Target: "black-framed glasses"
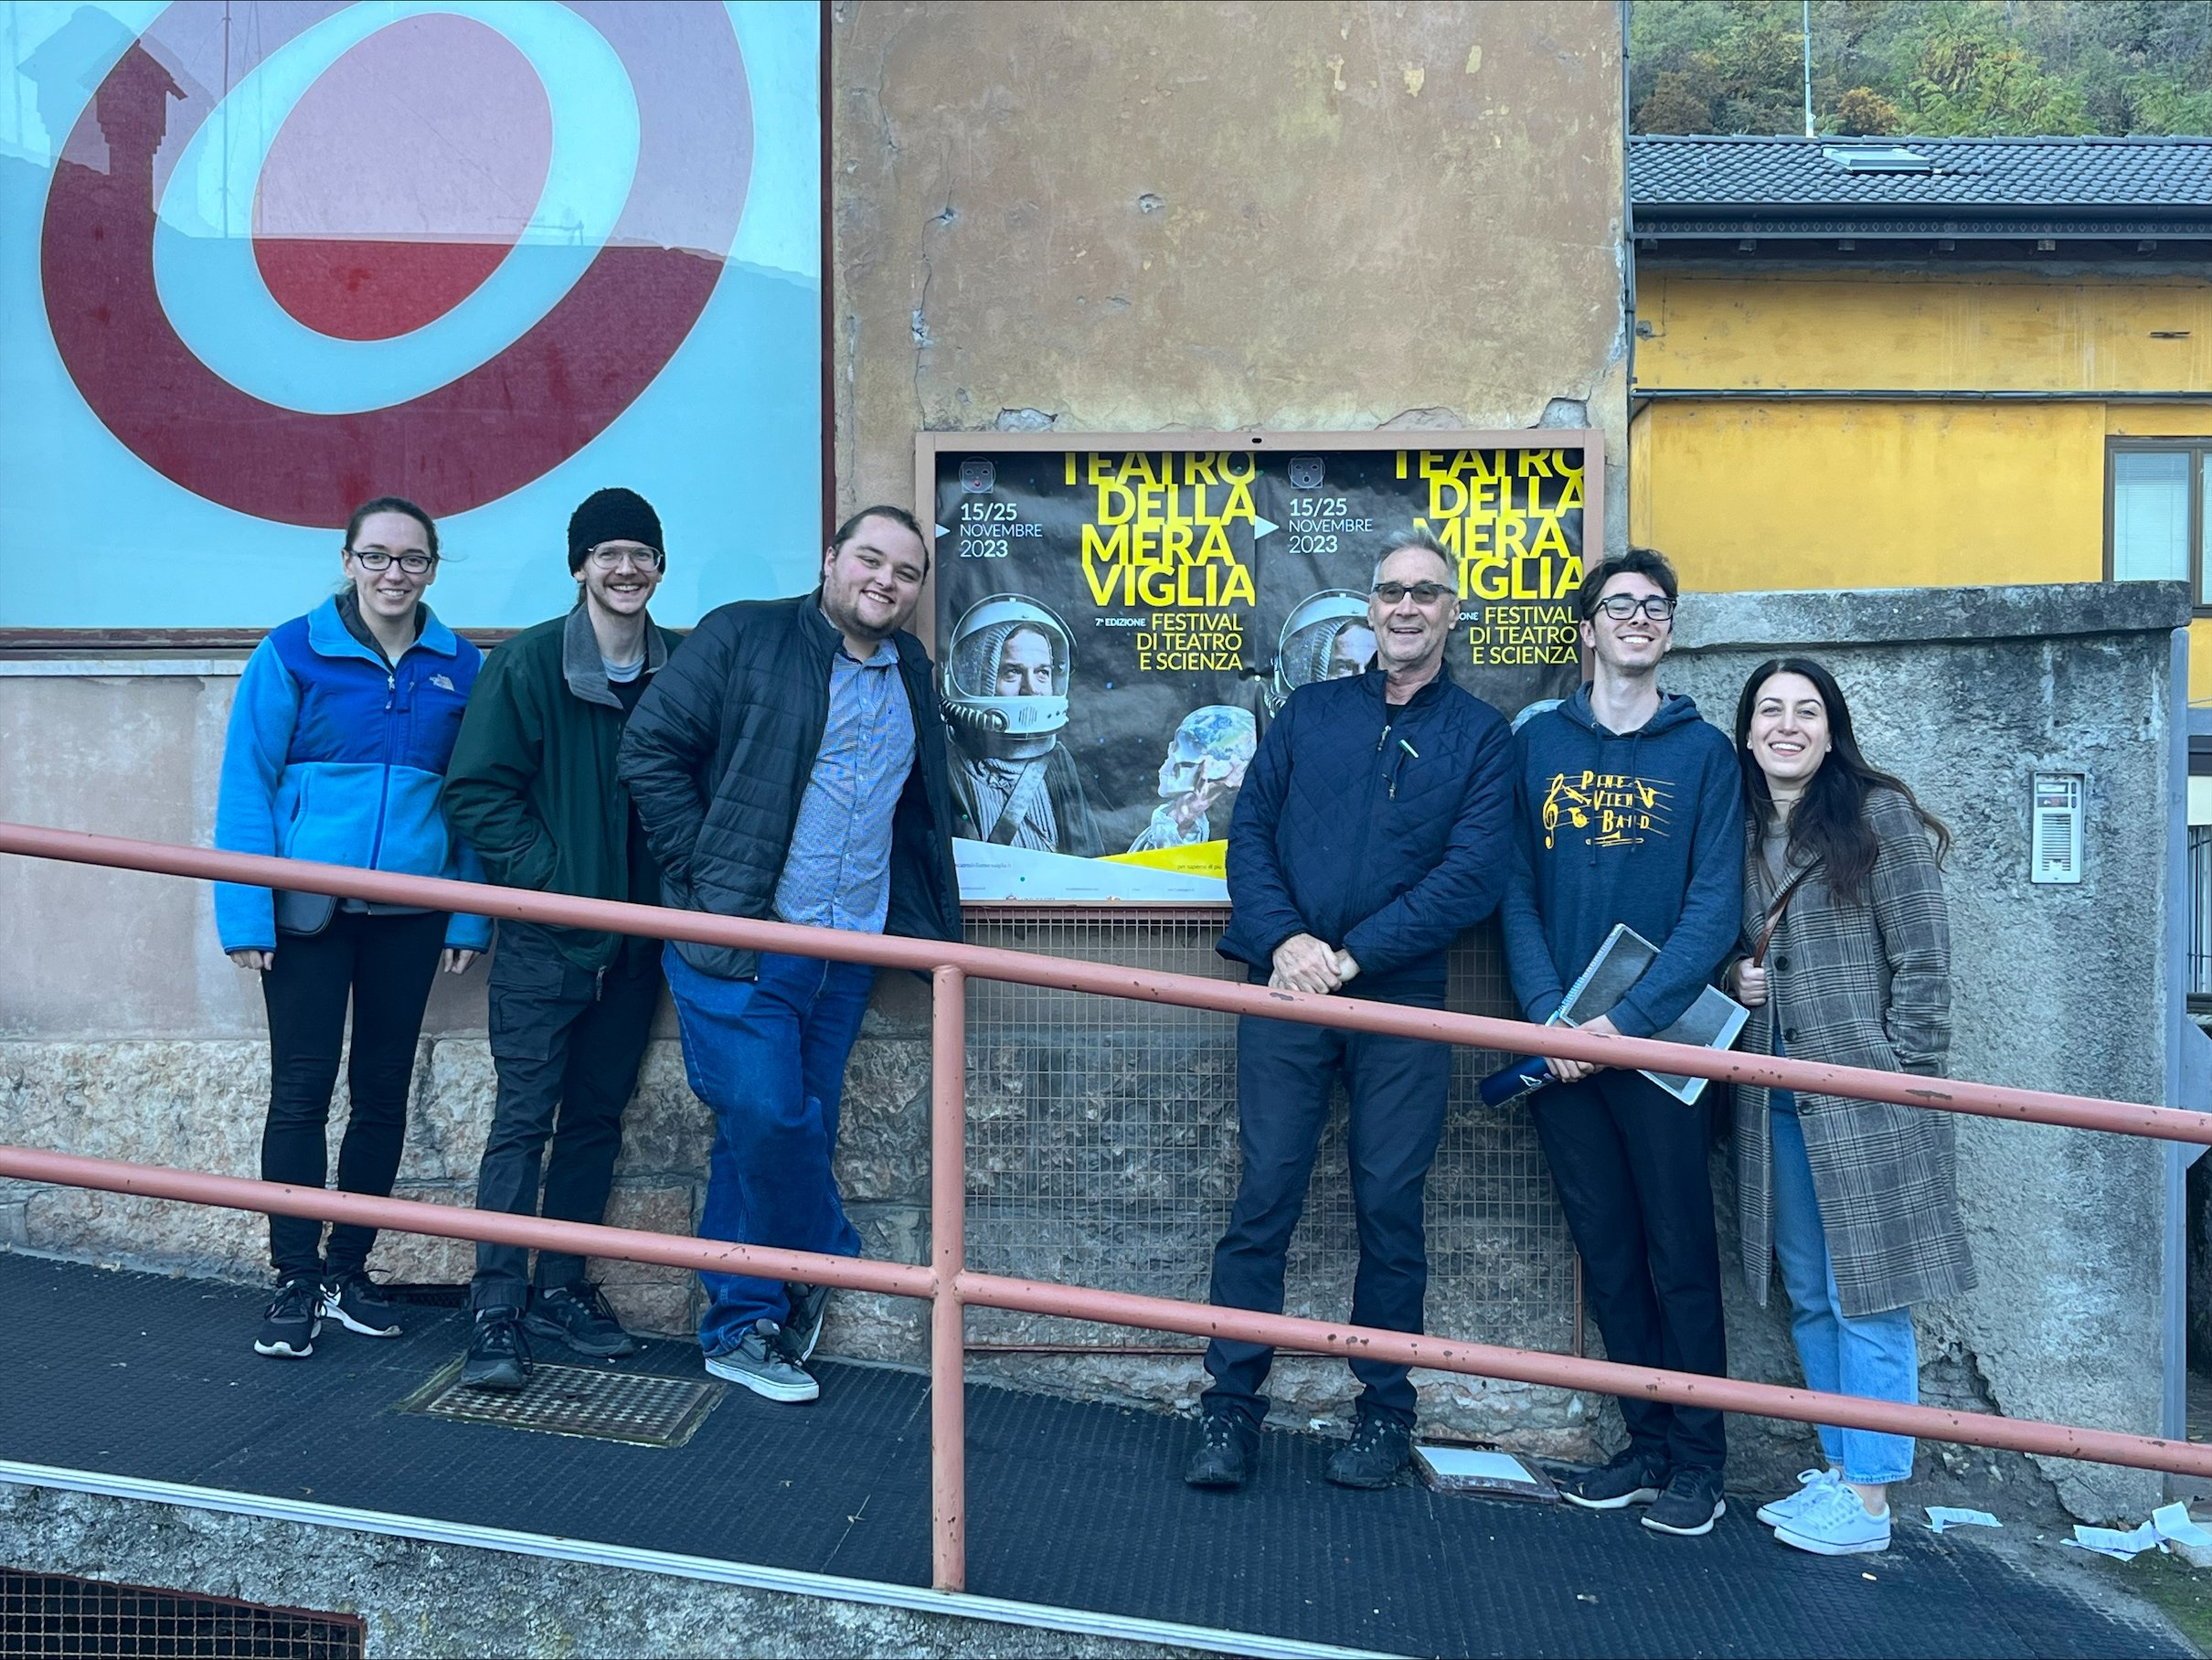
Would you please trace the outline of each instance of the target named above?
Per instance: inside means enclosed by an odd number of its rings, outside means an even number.
[[[1372,590],[1373,596],[1387,605],[1395,605],[1409,596],[1419,604],[1425,606],[1434,604],[1448,597],[1456,598],[1456,591],[1449,585],[1430,581],[1409,584],[1393,581],[1383,581],[1376,584]]]
[[[665,567],[665,553],[661,550],[644,547],[613,547],[602,545],[590,549],[587,557],[595,569],[604,572],[612,572],[627,563],[639,569],[659,569]]]
[[[1677,602],[1662,595],[1651,595],[1639,598],[1627,595],[1611,595],[1598,601],[1596,609],[1613,621],[1626,621],[1641,612],[1643,618],[1654,622],[1670,622],[1675,612]]]
[[[418,576],[427,573],[435,563],[437,555],[423,553],[405,553],[396,555],[382,549],[346,548],[347,552],[367,570],[372,573],[381,573],[396,563],[406,575]]]

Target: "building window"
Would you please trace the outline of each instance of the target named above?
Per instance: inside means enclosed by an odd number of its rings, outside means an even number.
[[[2189,582],[2198,611],[2212,610],[2212,559],[2207,555],[2208,481],[2212,481],[2212,439],[2114,448],[2110,456],[2108,520],[2108,576],[2114,580],[2178,580]]]

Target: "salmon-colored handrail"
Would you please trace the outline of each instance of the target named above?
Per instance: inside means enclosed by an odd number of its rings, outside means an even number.
[[[2212,1145],[2212,1113],[2018,1088],[1730,1052],[1333,995],[1278,991],[1206,978],[963,944],[808,928],[675,910],[0,823],[0,853],[405,904],[548,924],[856,962],[925,973],[955,965],[970,977],[1424,1038],[1519,1054],[1537,1054],[1903,1105]]]
[[[966,1272],[964,1264],[964,987],[968,976],[1308,1023],[1997,1117],[2212,1144],[2212,1114],[1698,1048],[1335,996],[1321,996],[953,943],[880,937],[0,823],[0,852],[627,933],[907,968],[932,975],[931,1263],[928,1269],[306,1188],[0,1145],[0,1176],[701,1270],[731,1270],[931,1301],[932,1580],[940,1590],[965,1588],[964,1304],[1396,1361],[1457,1372],[2204,1476],[2212,1474],[2212,1447],[2067,1425],[1941,1410]]]

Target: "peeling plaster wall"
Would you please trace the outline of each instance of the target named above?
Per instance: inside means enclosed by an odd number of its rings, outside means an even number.
[[[910,498],[916,430],[1342,429],[1595,424],[1607,432],[1611,499],[1626,505],[1620,20],[1615,6],[1579,0],[1462,5],[1400,4],[832,4],[836,463],[841,507]]]

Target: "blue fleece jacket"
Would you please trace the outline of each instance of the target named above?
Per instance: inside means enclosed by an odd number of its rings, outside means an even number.
[[[1652,718],[1634,733],[1615,733],[1597,723],[1585,688],[1557,708],[1530,718],[1514,737],[1516,824],[1513,875],[1501,910],[1508,969],[1516,997],[1530,1021],[1547,1019],[1613,927],[1623,922],[1661,948],[1659,956],[1610,1016],[1624,1036],[1647,1037],[1664,1029],[1686,1012],[1736,943],[1740,927],[1744,838],[1739,765],[1731,742],[1681,696],[1666,697]]]
[[[426,612],[420,637],[393,666],[351,633],[334,599],[271,631],[247,661],[229,718],[218,802],[216,844],[221,850],[285,857],[408,874],[483,881],[482,864],[467,844],[449,835],[438,802],[442,778],[484,654]],[[267,889],[218,883],[215,897],[218,933],[225,952],[276,947],[272,893]],[[482,950],[490,943],[492,924],[486,918],[454,913],[445,941],[454,949]]]
[[[1503,888],[1511,827],[1510,739],[1503,717],[1441,673],[1401,707],[1387,705],[1382,670],[1317,683],[1298,689],[1270,726],[1239,794],[1228,835],[1226,869],[1233,915],[1217,949],[1265,974],[1276,947],[1301,931],[1351,952],[1362,970],[1346,995],[1441,1006],[1445,992],[1445,950],[1459,934],[1492,914]]]

